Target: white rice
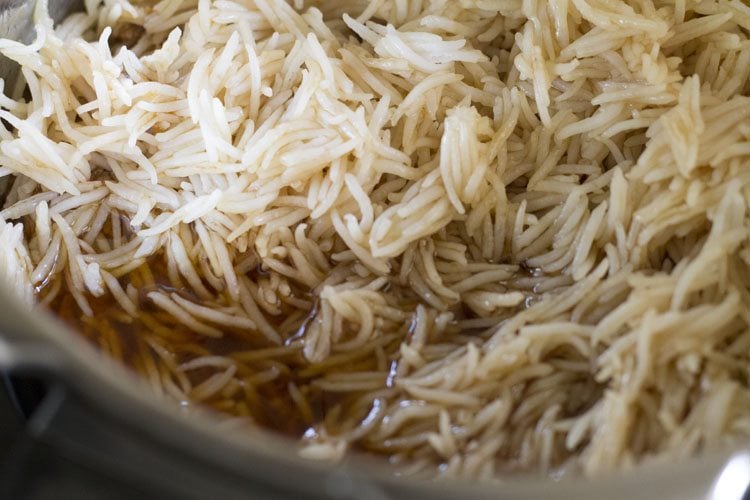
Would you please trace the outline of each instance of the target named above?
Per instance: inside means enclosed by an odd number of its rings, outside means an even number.
[[[407,472],[486,478],[518,470],[596,474],[642,461],[673,459],[748,437],[750,430],[750,174],[750,10],[741,0],[688,2],[657,0],[362,1],[202,0],[88,0],[85,9],[54,28],[43,8],[36,10],[36,40],[30,45],[0,39],[0,53],[21,64],[30,99],[0,95],[0,175],[9,181],[0,216],[0,273],[26,304],[76,303],[72,315],[103,349],[129,362],[159,393],[180,401],[200,401],[244,421],[262,421],[252,402],[273,392],[306,424],[301,455],[320,460],[339,459],[352,444],[387,455]],[[310,402],[320,393],[343,394],[341,402],[315,416]],[[132,338],[118,334],[114,325],[136,324]],[[211,350],[228,337],[234,338],[231,351]]]

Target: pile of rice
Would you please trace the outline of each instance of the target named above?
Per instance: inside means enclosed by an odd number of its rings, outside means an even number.
[[[423,471],[450,477],[490,477],[518,470],[594,474],[642,462],[683,457],[750,436],[750,7],[741,0],[383,0],[372,1],[192,0],[86,0],[86,9],[54,27],[42,3],[36,13],[36,39],[29,45],[2,39],[0,53],[22,65],[23,80],[0,97],[0,174],[9,182],[0,221],[0,269],[22,299],[73,316],[104,350],[136,367],[165,398],[211,406],[241,421],[264,425],[253,400],[275,397],[304,425],[293,425],[305,457],[336,460],[352,447],[382,453],[405,474]]]

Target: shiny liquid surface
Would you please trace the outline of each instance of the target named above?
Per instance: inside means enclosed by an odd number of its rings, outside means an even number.
[[[258,332],[224,327],[222,338],[212,338],[195,333],[168,314],[156,308],[146,296],[150,291],[159,290],[178,293],[188,299],[197,300],[188,292],[170,285],[160,255],[119,279],[124,288],[129,284],[138,290],[138,316],[131,318],[108,292],[101,297],[85,296],[94,313],[93,317],[82,314],[73,295],[66,291],[65,278],[57,278],[40,290],[42,300],[59,285],[62,289],[53,296],[47,297],[48,307],[68,325],[104,353],[121,362],[143,377],[158,393],[176,401],[185,409],[195,405],[209,408],[229,417],[238,417],[236,424],[253,424],[294,437],[316,432],[311,428],[322,425],[327,429],[339,429],[338,420],[357,421],[366,416],[372,401],[360,401],[365,391],[332,391],[323,389],[319,382],[322,378],[351,373],[372,374],[372,384],[385,386],[385,375],[398,344],[394,336],[360,351],[334,357],[318,364],[307,362],[301,352],[300,333],[309,319],[293,312],[268,317],[285,340],[284,345],[274,345]],[[227,373],[228,366],[234,366],[234,372],[219,391],[206,390],[212,379]]]

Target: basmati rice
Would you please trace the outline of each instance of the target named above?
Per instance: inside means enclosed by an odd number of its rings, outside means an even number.
[[[29,308],[36,301],[51,308],[106,352],[143,375],[158,394],[182,403],[206,405],[231,416],[231,423],[267,426],[300,438],[303,457],[336,461],[351,447],[384,454],[404,472],[480,478],[524,470],[592,475],[638,463],[682,457],[748,437],[750,426],[750,164],[750,9],[740,1],[597,0],[507,1],[380,0],[375,2],[252,0],[92,0],[56,28],[40,3],[32,45],[0,39],[0,53],[20,64],[28,93],[0,95],[0,175],[9,181],[0,217],[0,273]]]

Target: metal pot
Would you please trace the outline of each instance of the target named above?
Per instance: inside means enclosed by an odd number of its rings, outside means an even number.
[[[501,483],[439,482],[399,477],[384,463],[371,458],[352,456],[340,464],[323,464],[298,458],[294,441],[262,431],[237,433],[222,429],[210,414],[182,414],[172,405],[157,399],[142,381],[111,360],[102,356],[77,335],[43,311],[29,312],[0,287],[0,369],[6,374],[33,374],[46,384],[45,396],[25,422],[26,432],[41,442],[75,456],[89,464],[104,465],[143,485],[159,485],[165,496],[192,499],[219,498],[355,498],[376,500],[390,498],[480,499],[607,498],[611,500],[643,497],[667,499],[704,498],[727,500],[743,498],[750,484],[750,453],[736,451],[708,455],[678,463],[641,466],[627,473],[589,480],[575,479],[553,480],[536,476],[506,478]],[[35,0],[0,0],[0,37],[28,41],[35,35],[31,18]],[[79,0],[49,0],[49,9],[56,21],[81,7]],[[18,75],[17,68],[7,60],[1,60],[0,73],[9,89]]]

